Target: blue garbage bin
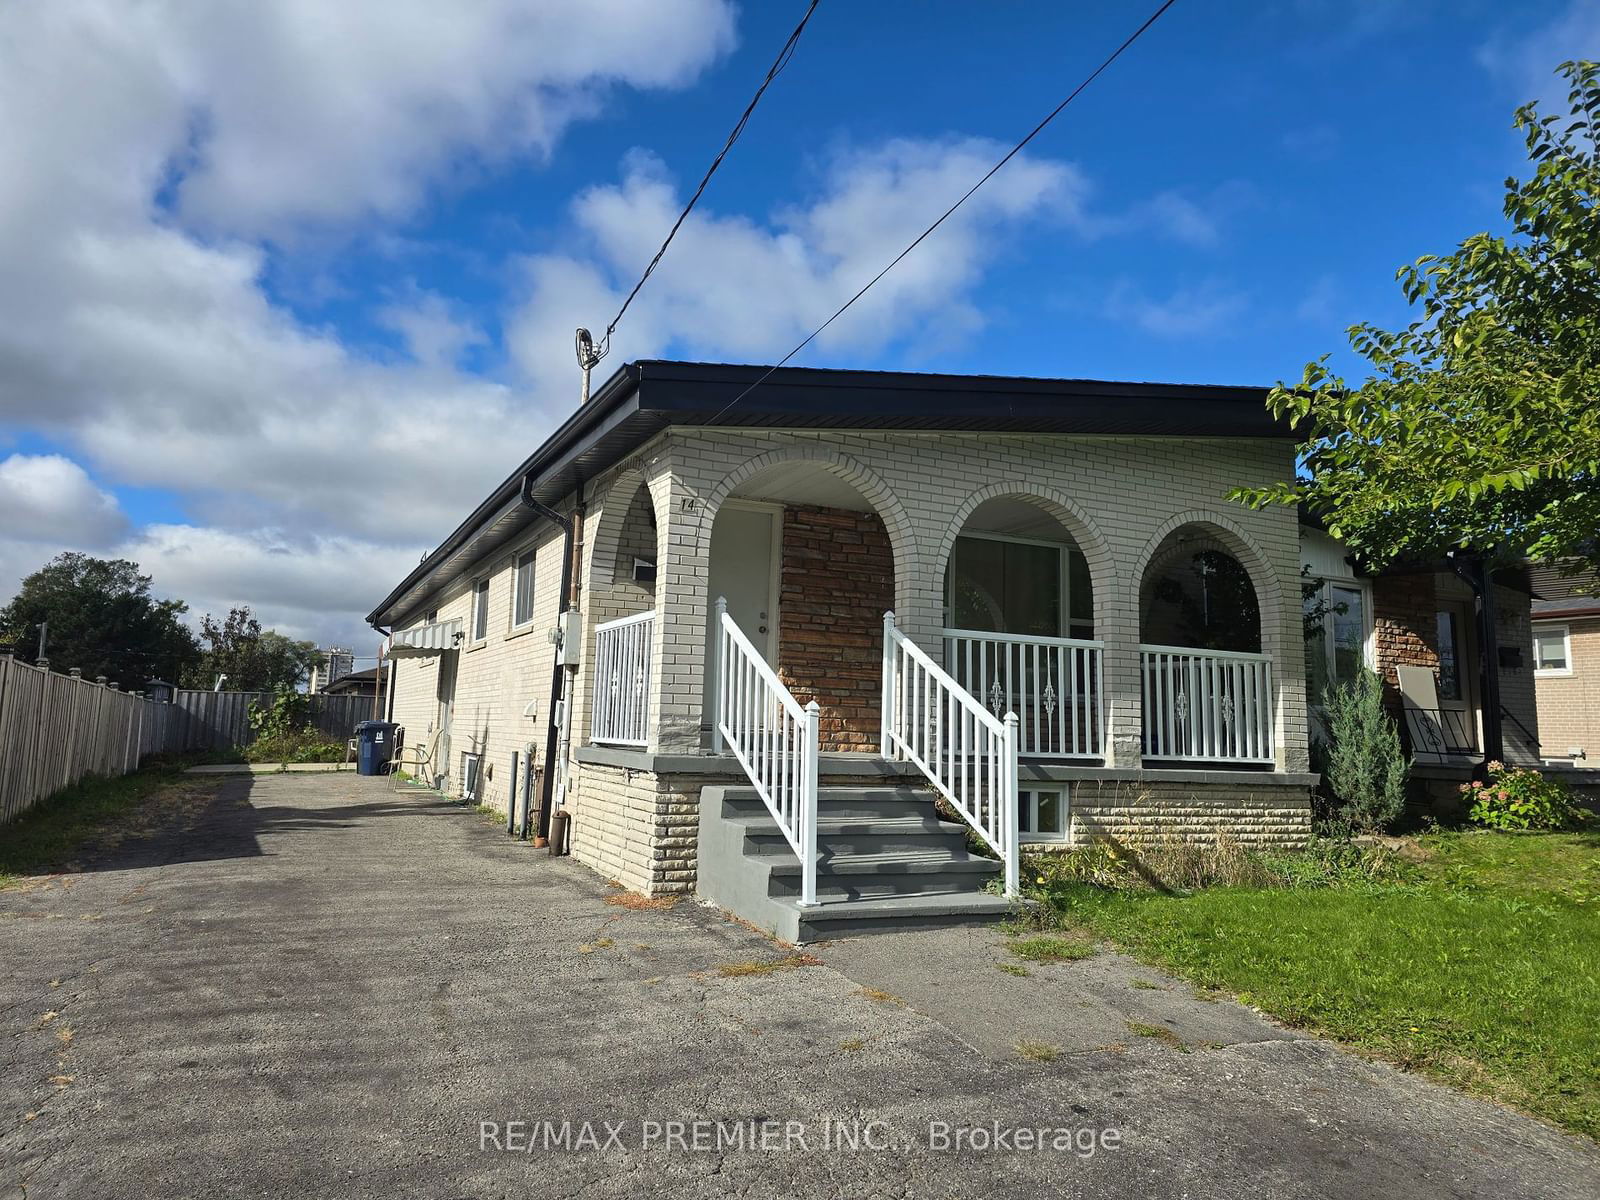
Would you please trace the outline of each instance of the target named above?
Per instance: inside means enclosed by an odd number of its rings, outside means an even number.
[[[383,775],[393,753],[395,732],[399,727],[395,723],[377,720],[368,720],[357,723],[354,730],[357,741],[357,774],[362,775]]]

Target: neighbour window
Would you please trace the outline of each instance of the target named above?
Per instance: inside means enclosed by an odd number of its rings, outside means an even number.
[[[957,538],[951,554],[946,581],[946,620],[948,627],[976,631],[1052,637],[1066,636],[1089,639],[1093,637],[1092,589],[1086,561],[1078,550],[1059,544],[965,535]]]
[[[1025,839],[1037,841],[1065,840],[1067,833],[1067,805],[1064,790],[1025,790],[1018,791],[1018,815],[1020,832]]]
[[[514,587],[513,628],[519,628],[530,623],[533,618],[536,551],[529,549],[516,558],[514,570]]]
[[[1533,641],[1535,674],[1541,676],[1572,675],[1569,626],[1564,625],[1544,625],[1533,627]]]
[[[1441,700],[1458,701],[1463,700],[1461,633],[1456,611],[1450,610],[1441,610],[1436,613],[1436,630],[1439,661],[1438,674],[1438,695]]]
[[[1367,650],[1372,621],[1368,590],[1362,584],[1320,580],[1305,595],[1307,671],[1308,698],[1319,705],[1330,688],[1351,681],[1369,662]]]
[[[474,589],[472,615],[472,638],[474,642],[483,640],[487,637],[490,578],[485,577],[477,581]]]

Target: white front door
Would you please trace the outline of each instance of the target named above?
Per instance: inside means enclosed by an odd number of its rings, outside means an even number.
[[[782,507],[727,500],[717,514],[712,535],[709,562],[708,611],[704,690],[705,703],[704,728],[711,727],[715,660],[714,621],[716,598],[726,598],[729,614],[770,665],[775,662],[777,647],[777,566],[779,561]]]

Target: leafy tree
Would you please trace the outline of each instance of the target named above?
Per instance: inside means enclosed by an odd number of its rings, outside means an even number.
[[[318,656],[315,643],[295,641],[275,631],[263,629],[248,606],[234,607],[220,623],[209,613],[203,618],[201,638],[206,648],[184,679],[187,687],[212,688],[219,674],[227,676],[223,685],[226,690],[261,691],[291,691],[306,681]]]
[[[150,678],[160,676],[173,681],[200,653],[193,635],[180,619],[188,607],[180,601],[154,599],[150,594],[152,581],[133,561],[100,559],[75,552],[61,554],[23,580],[15,597],[0,612],[0,645],[11,648],[21,658],[32,661],[37,651],[38,624],[48,621],[46,656],[54,669],[80,668],[87,678],[105,676],[125,690],[141,690]]]
[[[1399,557],[1432,557],[1457,546],[1495,557],[1576,558],[1600,568],[1600,159],[1600,63],[1567,62],[1558,69],[1570,83],[1570,115],[1541,116],[1533,103],[1515,113],[1535,173],[1526,181],[1507,179],[1504,210],[1512,235],[1475,234],[1444,257],[1425,256],[1397,273],[1406,297],[1421,308],[1420,318],[1399,333],[1361,324],[1350,329],[1351,346],[1371,365],[1372,375],[1357,388],[1327,370],[1322,359],[1307,366],[1298,387],[1275,387],[1268,401],[1275,414],[1292,418],[1303,436],[1304,477],[1269,488],[1238,490],[1235,498],[1254,505],[1304,503],[1361,556],[1378,566]]]

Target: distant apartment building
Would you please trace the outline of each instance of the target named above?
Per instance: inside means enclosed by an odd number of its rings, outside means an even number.
[[[354,655],[351,649],[339,647],[330,647],[319,651],[319,661],[313,665],[308,688],[309,693],[315,694],[325,689],[332,683],[352,673],[354,669]]]

